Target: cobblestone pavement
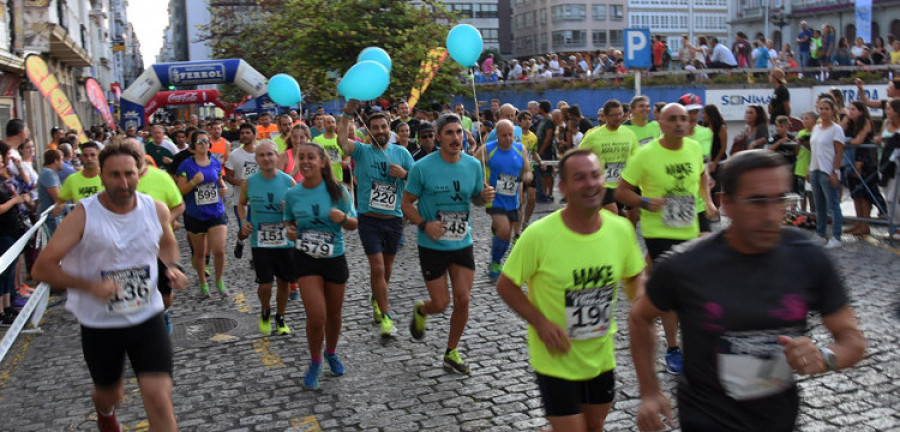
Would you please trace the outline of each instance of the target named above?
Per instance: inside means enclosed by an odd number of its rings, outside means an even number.
[[[430,318],[425,341],[413,342],[406,329],[414,300],[426,298],[416,254],[414,227],[406,227],[406,245],[398,256],[389,292],[399,330],[397,338],[383,342],[373,321],[369,302],[368,266],[355,233],[347,235],[351,275],[345,298],[343,330],[339,350],[349,371],[341,378],[323,377],[320,391],[303,391],[299,385],[309,360],[304,334],[304,313],[299,301],[291,301],[286,312],[292,335],[260,337],[256,324],[259,307],[248,251],[241,261],[231,257],[233,238],[229,239],[226,280],[233,296],[202,300],[191,273],[192,288],[178,294],[172,311],[175,370],[174,401],[179,425],[186,431],[312,431],[324,430],[409,431],[536,431],[546,424],[526,352],[524,323],[505,306],[485,275],[489,252],[489,220],[480,208],[472,219],[478,268],[472,293],[470,319],[460,348],[473,373],[466,377],[446,373],[440,366],[450,312]],[[900,338],[898,334],[898,257],[883,241],[850,241],[834,254],[852,293],[853,304],[869,342],[866,358],[853,370],[800,379],[803,401],[799,431],[900,431]],[[81,354],[77,322],[61,305],[48,310],[41,335],[22,335],[0,367],[0,431],[96,431],[90,395],[91,382]],[[635,377],[628,348],[626,301],[616,313],[621,326],[617,341],[617,396],[606,425],[609,431],[634,430],[634,416],[639,402]],[[148,431],[136,382],[129,369],[126,378],[126,399],[117,413],[126,431]],[[665,390],[671,392],[675,381],[659,362],[658,371]],[[824,344],[827,334],[816,319],[810,333]],[[559,206],[539,205],[536,218]],[[185,247],[182,263],[189,260]]]

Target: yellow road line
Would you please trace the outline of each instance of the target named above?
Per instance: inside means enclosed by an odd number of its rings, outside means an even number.
[[[887,243],[880,241],[869,235],[863,236],[866,241],[875,246],[880,248],[885,249],[897,255],[900,255],[900,249],[895,248],[888,245]]]
[[[7,367],[0,371],[0,390],[5,388],[9,379],[16,371],[27,353],[29,347],[35,336],[34,334],[27,334],[22,338],[23,342],[21,349],[17,351],[15,355],[9,359]],[[0,396],[0,401],[2,401],[4,397]]]
[[[253,343],[253,346],[256,352],[261,355],[261,360],[264,365],[269,368],[280,367],[284,367],[284,363],[278,354],[271,350],[269,337],[264,337]]]
[[[297,418],[290,418],[291,428],[288,432],[321,432],[321,428],[315,416],[311,415],[303,417],[302,421]]]
[[[142,421],[130,427],[126,425],[122,425],[122,432],[149,432],[149,421]]]
[[[234,303],[237,305],[239,312],[245,313],[249,313],[251,310],[250,306],[247,301],[246,296],[242,293],[237,293],[233,298]]]

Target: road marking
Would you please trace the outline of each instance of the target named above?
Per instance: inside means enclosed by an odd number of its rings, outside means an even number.
[[[220,333],[217,334],[210,338],[210,341],[217,342],[228,342],[237,339],[237,337],[231,335]]]
[[[291,418],[291,429],[285,432],[321,432],[321,428],[315,416],[311,415],[309,416],[305,416],[301,421],[297,418]]]
[[[4,389],[7,385],[7,381],[17,370],[20,364],[24,359],[29,347],[35,336],[35,334],[28,334],[23,339],[23,344],[20,350],[18,350],[14,356],[8,360],[7,367],[0,371],[0,390]],[[4,397],[0,396],[0,401],[2,401]]]
[[[280,367],[284,367],[284,363],[278,354],[271,350],[269,337],[264,337],[252,344],[256,352],[261,355],[261,360],[264,365],[269,368]]]
[[[149,426],[150,426],[148,421],[142,421],[129,428],[127,425],[122,425],[122,432],[149,432]]]
[[[232,298],[234,302],[238,307],[239,312],[245,313],[249,313],[251,310],[250,306],[247,301],[246,297],[243,293],[239,293]]]
[[[897,255],[900,255],[900,249],[895,248],[890,246],[886,243],[878,240],[870,235],[862,236],[866,241],[875,246],[880,248],[885,249]]]

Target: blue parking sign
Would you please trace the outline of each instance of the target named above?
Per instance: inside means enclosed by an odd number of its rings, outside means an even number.
[[[649,29],[645,28],[626,28],[624,31],[625,45],[624,43],[625,53],[625,67],[628,69],[650,69],[652,66],[652,55],[651,34]]]

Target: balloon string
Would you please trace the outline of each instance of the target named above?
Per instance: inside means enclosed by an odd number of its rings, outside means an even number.
[[[472,82],[472,87],[474,103],[474,109],[476,116],[480,117],[478,113],[479,109],[475,83],[475,72],[473,69]],[[483,152],[484,155],[481,159],[484,174],[488,173],[487,172],[486,163],[486,152]],[[481,132],[480,127],[478,132],[480,139],[481,147],[485,146],[484,145],[484,134]],[[485,119],[481,119],[482,125]]]

